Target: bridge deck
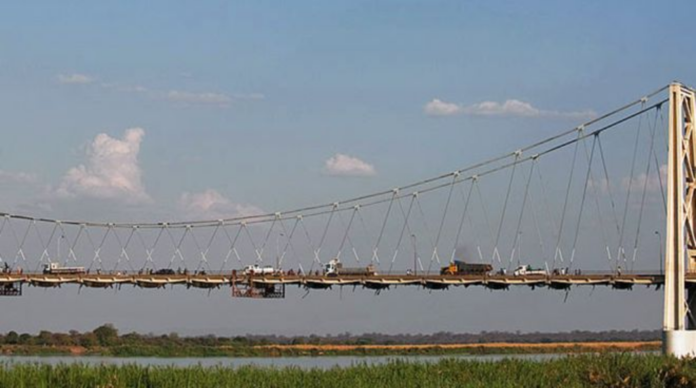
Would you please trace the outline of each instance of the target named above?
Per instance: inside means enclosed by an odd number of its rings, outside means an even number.
[[[451,286],[465,286],[478,285],[494,289],[503,289],[513,286],[548,287],[558,289],[564,289],[574,285],[603,285],[618,288],[630,288],[635,285],[663,285],[665,276],[658,274],[630,274],[602,273],[563,275],[528,275],[524,276],[502,275],[414,275],[400,274],[365,276],[323,276],[319,275],[303,276],[278,275],[274,276],[250,276],[226,274],[165,275],[108,273],[94,274],[55,274],[33,273],[12,274],[2,273],[0,277],[0,284],[21,283],[41,287],[57,287],[64,284],[75,284],[87,287],[104,288],[125,284],[146,288],[161,288],[167,285],[180,285],[199,288],[216,288],[223,285],[240,284],[270,285],[275,284],[295,285],[318,289],[325,289],[334,286],[360,286],[372,289],[383,289],[392,286],[420,286],[431,289],[442,289]],[[688,274],[685,279],[689,283],[696,283],[696,274]]]

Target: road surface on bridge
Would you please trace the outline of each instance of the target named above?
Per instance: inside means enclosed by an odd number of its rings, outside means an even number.
[[[117,272],[93,274],[46,274],[42,273],[0,274],[0,285],[21,283],[33,286],[50,288],[68,284],[73,284],[94,288],[107,288],[116,285],[132,285],[143,288],[161,288],[167,285],[179,285],[197,288],[215,288],[225,285],[296,285],[312,289],[326,289],[336,286],[360,286],[371,289],[384,289],[395,286],[421,286],[428,289],[443,289],[452,286],[482,286],[492,289],[505,289],[511,286],[548,287],[554,289],[566,289],[574,285],[609,286],[618,289],[631,289],[634,285],[661,286],[664,282],[664,276],[658,273],[586,273],[562,275],[526,275],[522,276],[506,275],[427,275],[397,274],[362,276],[285,275],[249,276],[229,273],[201,274],[133,274]],[[689,283],[696,283],[696,274],[689,274],[685,280]]]

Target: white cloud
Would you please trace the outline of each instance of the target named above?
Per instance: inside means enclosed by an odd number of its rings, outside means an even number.
[[[34,184],[38,182],[38,179],[36,175],[32,173],[20,172],[12,172],[8,171],[0,170],[0,183],[9,183],[30,184]]]
[[[634,177],[632,181],[628,177],[622,178],[622,187],[627,190],[630,182],[631,189],[641,193],[644,186],[646,191],[651,192],[658,192],[667,185],[667,180],[668,166],[665,164],[661,164],[659,174],[652,172],[648,175],[642,173]]]
[[[652,172],[648,175],[641,173],[634,177],[632,180],[628,177],[623,177],[621,180],[620,186],[610,184],[610,182],[604,177],[597,179],[590,179],[588,182],[588,189],[595,190],[602,194],[607,194],[610,190],[614,191],[618,189],[628,190],[630,184],[632,192],[642,193],[644,187],[647,192],[650,193],[660,192],[661,189],[666,188],[667,182],[667,170],[668,168],[666,164],[661,164],[659,171],[659,176],[656,172]]]
[[[196,93],[173,90],[167,93],[165,97],[168,101],[192,104],[214,105],[224,107],[232,103],[233,98],[224,94],[208,92],[200,93]]]
[[[140,127],[126,130],[122,139],[113,138],[103,133],[96,136],[92,143],[88,145],[86,153],[87,162],[68,170],[58,188],[57,194],[64,197],[87,197],[118,200],[130,203],[150,202],[150,197],[146,192],[142,182],[142,172],[138,162],[138,156],[142,139],[145,133]]]
[[[487,101],[469,105],[446,102],[436,98],[424,105],[424,111],[427,115],[436,116],[449,116],[461,114],[476,116],[495,116],[518,117],[543,118],[569,118],[580,119],[596,117],[596,113],[592,110],[578,111],[570,111],[566,112],[550,110],[543,110],[535,107],[530,103],[515,99],[510,99],[503,102]]]
[[[500,103],[491,101],[486,101],[463,108],[463,111],[467,114],[489,116],[502,115],[528,117],[537,117],[543,115],[544,112],[534,107],[529,103],[514,99],[510,100],[506,100],[504,103]]]
[[[57,79],[58,83],[63,84],[89,84],[94,81],[94,77],[84,74],[75,73],[67,75],[63,74],[58,74]]]
[[[324,169],[325,173],[336,176],[375,176],[377,173],[374,166],[359,159],[354,157],[339,153],[337,153],[326,161]]]
[[[179,199],[179,205],[186,217],[199,220],[204,219],[218,219],[257,215],[264,214],[263,210],[253,205],[236,203],[233,202],[214,189],[208,189],[202,192],[193,193],[184,192]]]
[[[424,106],[424,110],[426,114],[433,116],[446,116],[455,115],[461,113],[462,109],[458,104],[445,102],[439,99],[435,98]]]
[[[205,105],[226,108],[236,101],[248,101],[263,100],[266,96],[261,93],[240,93],[228,94],[213,92],[194,92],[178,90],[170,90],[152,89],[144,85],[104,81],[95,84],[96,86],[106,90],[124,93],[140,94],[141,96],[153,99],[164,100],[179,104],[196,105]],[[63,84],[90,84],[95,83],[98,79],[92,76],[84,74],[75,73],[71,74],[59,74],[56,78],[58,83]]]

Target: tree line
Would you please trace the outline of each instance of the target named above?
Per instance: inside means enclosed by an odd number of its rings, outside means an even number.
[[[393,334],[375,333],[353,334],[348,332],[335,335],[284,336],[280,335],[247,335],[230,337],[210,335],[200,336],[181,336],[177,333],[163,334],[142,334],[133,332],[121,335],[112,324],[104,324],[91,331],[83,332],[72,330],[67,333],[42,331],[35,335],[11,331],[0,335],[0,345],[78,346],[90,348],[99,346],[104,347],[116,346],[203,347],[305,344],[337,344],[360,345],[377,344],[384,345],[409,344],[494,343],[498,342],[515,343],[591,342],[655,341],[661,339],[661,332],[657,330],[640,330],[582,331],[578,330],[552,333],[536,332],[516,332],[484,331],[477,333],[462,333],[440,332],[429,334]]]

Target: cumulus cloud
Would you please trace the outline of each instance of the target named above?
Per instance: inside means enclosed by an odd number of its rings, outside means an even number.
[[[345,154],[337,153],[325,162],[324,172],[329,175],[338,176],[375,176],[377,173],[374,166],[357,158],[346,155]]]
[[[182,194],[179,200],[179,205],[186,217],[197,219],[218,219],[248,216],[264,214],[263,210],[253,205],[236,203],[225,197],[217,191],[213,189],[209,189],[196,193],[190,193],[186,192]]]
[[[12,172],[8,171],[0,170],[0,183],[9,183],[30,184],[34,184],[38,182],[38,179],[36,175],[32,173],[22,172]]]
[[[141,142],[145,133],[142,128],[132,128],[126,130],[122,139],[113,138],[104,133],[97,135],[93,141],[88,145],[86,152],[87,162],[70,169],[64,176],[57,190],[57,194],[63,197],[86,197],[118,200],[130,203],[150,202],[150,197],[146,192],[142,182],[142,173],[138,160]]]
[[[433,116],[447,116],[454,115],[458,114],[462,112],[462,108],[458,104],[445,102],[439,99],[435,98],[424,106],[424,110],[426,114]]]
[[[503,102],[486,101],[469,105],[465,105],[443,101],[436,98],[425,104],[424,111],[427,115],[434,116],[451,116],[461,114],[475,116],[485,116],[490,117],[494,116],[517,117],[540,118],[564,118],[583,119],[596,117],[596,113],[592,110],[578,111],[565,111],[543,110],[535,107],[530,103],[515,99],[510,99]]]
[[[89,84],[94,81],[94,77],[84,74],[74,73],[72,74],[58,74],[57,79],[58,83],[63,84]]]

